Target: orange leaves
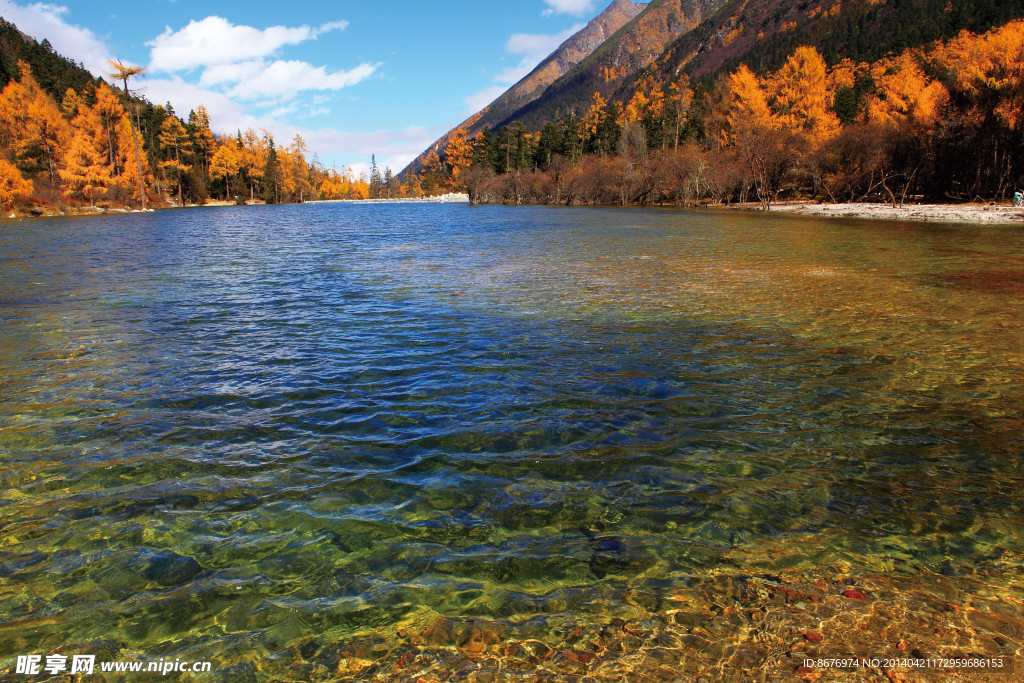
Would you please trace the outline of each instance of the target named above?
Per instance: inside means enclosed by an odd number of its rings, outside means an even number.
[[[68,143],[70,135],[69,129],[60,109],[53,100],[39,85],[32,75],[28,63],[18,62],[22,75],[21,82],[10,82],[0,94],[0,138],[5,146],[14,147],[17,152],[24,152],[33,147],[39,147],[43,152],[40,162],[54,180],[60,160]]]
[[[59,173],[60,177],[69,187],[71,191],[94,204],[96,196],[107,193],[111,177],[111,171],[106,155],[95,145],[95,136],[90,134],[99,125],[80,125],[64,158],[65,166]],[[76,120],[82,117],[81,112]],[[84,124],[91,124],[90,120]]]
[[[451,189],[460,189],[463,175],[473,164],[473,145],[465,137],[466,130],[460,127],[452,135],[445,152],[446,162],[451,170],[449,181]]]
[[[229,138],[228,140],[218,146],[211,159],[209,172],[212,177],[224,178],[237,175],[243,164],[242,153],[238,148],[234,140]]]
[[[742,127],[775,128],[778,124],[768,105],[766,94],[757,78],[744,63],[738,71],[729,76],[728,83],[733,98],[733,102],[728,115],[728,123],[734,132]]]
[[[776,107],[780,123],[794,132],[802,132],[814,143],[824,141],[836,133],[840,126],[839,120],[831,110],[835,93],[829,87],[826,64],[814,47],[799,47],[776,74],[772,82],[776,98]]]
[[[869,119],[879,123],[900,124],[910,122],[932,127],[938,121],[942,105],[948,100],[948,93],[942,83],[929,80],[915,58],[908,51],[897,58],[873,65],[872,72],[878,93],[870,102],[868,108]]]
[[[603,96],[598,92],[593,93],[593,101],[584,119],[584,123],[587,130],[592,134],[596,133],[599,124],[605,114],[607,103]]]
[[[981,36],[965,31],[945,46],[935,50],[935,57],[949,69],[954,77],[957,88],[974,99],[995,103],[992,112],[1001,123],[1014,131],[1024,119],[1024,34],[1024,21],[1015,21]]]
[[[16,167],[5,159],[0,158],[0,208],[8,211],[16,202],[23,201],[32,195],[33,188],[32,182],[24,179]]]

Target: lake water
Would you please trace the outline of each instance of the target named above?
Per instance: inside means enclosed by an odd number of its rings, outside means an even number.
[[[427,673],[436,680],[529,680],[542,667],[560,676],[648,680],[729,660],[723,679],[743,671],[790,671],[787,649],[809,609],[830,610],[838,629],[854,602],[864,618],[893,619],[897,603],[908,635],[942,604],[966,605],[991,621],[972,625],[975,646],[1015,653],[1021,642],[1024,401],[1024,230],[1019,226],[970,226],[808,219],[740,212],[335,204],[204,209],[78,219],[7,221],[0,224],[0,669],[13,671],[16,654],[93,653],[102,658],[212,660],[216,680],[398,680]],[[896,627],[870,627],[880,651]],[[851,585],[871,600],[836,596]]]

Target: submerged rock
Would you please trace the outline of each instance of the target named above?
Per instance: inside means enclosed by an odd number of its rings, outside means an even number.
[[[619,575],[626,575],[638,573],[653,565],[655,561],[654,555],[641,545],[631,540],[614,537],[603,537],[595,540],[594,549],[589,559],[588,564],[592,573],[600,579],[610,574]]]
[[[202,566],[192,557],[180,555],[172,551],[162,551],[149,555],[145,560],[141,573],[146,580],[157,584],[163,587],[177,586],[190,582],[203,571]]]

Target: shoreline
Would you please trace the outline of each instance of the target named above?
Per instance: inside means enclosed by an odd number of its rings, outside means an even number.
[[[0,213],[0,220],[8,220],[113,214],[147,213],[155,211],[196,208],[215,208],[240,206],[233,201],[217,200],[209,200],[204,204],[186,204],[183,208],[176,205],[166,205],[150,208],[144,210],[120,206],[94,207],[67,207],[60,209],[48,206],[40,206]],[[448,194],[428,197],[408,198],[370,199],[309,200],[301,204],[343,203],[470,203],[468,193],[450,193]],[[266,205],[262,200],[246,201],[243,206],[259,206]],[[43,211],[38,215],[31,214],[33,210]]]
[[[1001,204],[915,204],[894,208],[887,204],[819,204],[804,202],[784,203],[774,203],[766,214],[781,213],[820,218],[843,218],[979,224],[1001,224],[1008,225],[1024,223],[1024,208]],[[0,214],[0,220],[14,220],[71,216],[142,213],[143,210],[124,207],[67,207],[63,210],[47,207],[34,207],[29,210],[14,211],[8,215]],[[449,203],[470,204],[469,195],[462,193],[450,193],[439,196],[411,198],[310,200],[303,204],[354,203],[368,204],[379,203]],[[211,200],[204,204],[186,204],[184,208],[172,205],[145,209],[146,213],[168,209],[230,207],[237,206],[233,201]],[[760,204],[748,202],[740,204],[719,204],[693,208],[727,209],[745,211],[762,211]],[[248,202],[244,206],[264,205],[262,201]],[[39,208],[44,212],[37,216],[30,213]]]
[[[1024,208],[1000,204],[908,204],[901,208],[895,208],[887,204],[822,204],[800,203],[780,203],[772,205],[768,213],[780,212],[798,215],[831,218],[852,218],[886,220],[902,220],[928,222],[988,223],[1012,224],[1024,223]],[[744,210],[760,210],[760,205],[754,202],[727,207]]]

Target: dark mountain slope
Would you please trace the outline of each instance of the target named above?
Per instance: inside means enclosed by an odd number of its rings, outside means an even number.
[[[19,31],[16,26],[0,18],[0,89],[11,81],[21,79],[16,61],[21,60],[30,65],[33,75],[43,88],[60,103],[68,87],[82,93],[87,86],[98,82],[84,66],[56,53],[48,41],[44,39],[41,43]]]
[[[980,33],[1024,15],[1024,0],[817,0],[732,0],[718,13],[691,32],[673,42],[654,68],[661,80],[672,80],[683,72],[697,78],[708,78],[723,70],[732,71],[742,62],[758,73],[778,69],[798,45],[816,46],[830,65],[848,57],[857,62],[874,61],[890,53],[953,37],[965,28]]]
[[[554,52],[542,62],[529,74],[484,109],[472,125],[474,132],[486,126],[493,126],[515,114],[519,109],[540,97],[551,84],[589,56],[625,25],[644,10],[646,6],[625,0],[615,0],[610,6],[583,29],[569,38]]]
[[[522,121],[529,130],[538,130],[560,113],[571,110],[582,112],[587,109],[596,91],[606,95],[614,93],[625,79],[652,64],[663,52],[666,46],[680,35],[684,35],[714,12],[723,0],[654,0],[635,18],[623,27],[576,67],[556,81],[538,98],[497,124],[501,126],[516,120]]]

